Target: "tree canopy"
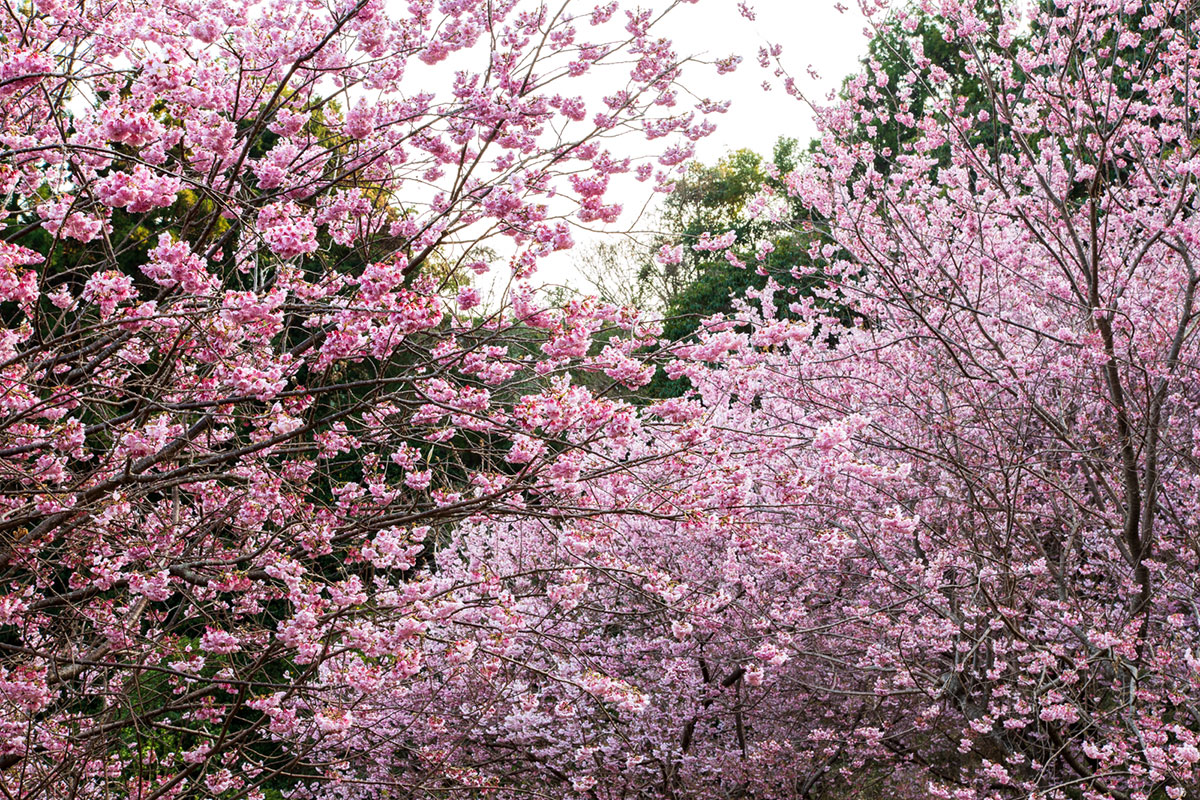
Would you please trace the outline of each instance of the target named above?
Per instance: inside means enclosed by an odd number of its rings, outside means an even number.
[[[1200,794],[1200,417],[1196,93],[1200,30],[1189,3],[1082,0],[1039,6],[959,2],[875,9],[876,46],[838,99],[814,106],[820,143],[804,152],[785,140],[770,161],[739,151],[714,166],[684,166],[724,105],[689,90],[687,82],[737,67],[736,55],[705,65],[676,52],[664,32],[676,5],[513,0],[110,2],[40,0],[11,7],[0,23],[0,177],[6,193],[0,271],[0,795],[28,800],[493,798],[1179,800]],[[594,297],[551,296],[535,287],[537,265],[574,247],[571,226],[618,218],[617,175],[666,192],[677,233],[655,244],[654,273],[673,318]],[[779,71],[780,103],[800,97],[778,50],[765,49],[761,63]],[[503,270],[505,290],[487,303],[472,278]],[[621,155],[621,135],[656,151],[643,160]]]

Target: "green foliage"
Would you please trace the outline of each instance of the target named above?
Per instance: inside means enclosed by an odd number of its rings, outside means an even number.
[[[664,233],[652,245],[684,246],[682,263],[665,265],[646,260],[638,277],[641,285],[652,287],[661,300],[667,320],[663,334],[671,341],[684,341],[691,337],[705,318],[732,311],[735,299],[765,286],[769,276],[793,296],[808,297],[825,282],[809,253],[830,241],[822,233],[823,225],[788,194],[784,178],[821,151],[816,139],[803,150],[795,138],[779,138],[769,161],[749,150],[737,150],[711,165],[693,163],[666,202],[662,217]],[[875,103],[896,110],[909,106],[916,114],[930,113],[939,97],[965,98],[967,110],[975,115],[989,107],[991,94],[983,71],[971,68],[959,55],[960,46],[939,21],[916,6],[907,12],[908,24],[887,25],[868,45],[862,75],[846,79],[847,93],[854,81],[869,81],[879,93]],[[862,128],[860,135],[871,140],[879,152],[893,154],[901,151],[913,135],[913,128],[901,125],[891,113],[886,124]],[[715,236],[732,231],[738,236],[731,252],[745,267],[729,260],[724,252],[694,251],[693,246],[705,232]],[[994,123],[975,125],[969,134],[977,145],[992,148],[1009,147],[1007,133]],[[998,39],[1001,12],[1009,0],[980,0],[981,15],[993,26],[993,41]],[[658,377],[651,388],[658,396],[681,394],[687,383]],[[928,60],[920,65],[910,63],[914,45]],[[891,159],[882,154],[875,168],[884,173],[890,169]],[[948,160],[947,147],[933,156]]]
[[[735,151],[711,166],[695,163],[668,198],[663,216],[666,233],[654,246],[683,246],[683,258],[680,264],[645,263],[640,278],[643,282],[657,284],[664,299],[664,336],[671,341],[686,341],[708,317],[733,311],[735,301],[751,290],[763,290],[769,277],[793,295],[806,296],[824,280],[812,267],[808,252],[820,234],[806,210],[788,194],[784,177],[799,168],[805,156],[795,139],[780,138],[769,161],[748,150]],[[735,232],[737,240],[729,252],[697,250],[692,246],[706,233],[715,236]],[[659,375],[650,388],[654,396],[675,396],[685,391],[686,381],[670,381]]]
[[[862,132],[880,153],[874,166],[883,174],[889,172],[891,160],[882,153],[897,154],[918,135],[913,127],[900,124],[893,115],[902,109],[918,118],[932,110],[934,101],[952,97],[965,102],[964,111],[972,116],[991,108],[990,91],[980,62],[989,54],[972,51],[967,59],[960,57],[961,45],[947,29],[945,20],[928,14],[919,7],[913,7],[906,12],[907,24],[894,23],[884,27],[870,42],[862,62],[865,77],[878,88],[881,97],[875,104],[865,103],[864,107],[885,107],[889,121]],[[993,47],[1001,49],[997,40],[1004,9],[1011,5],[1010,0],[976,0],[979,16],[991,26]],[[991,148],[1007,142],[1008,138],[995,122],[996,114],[990,114],[989,123],[972,126],[969,135],[975,144]],[[932,154],[948,164],[948,148],[944,147]],[[913,51],[924,53],[926,61],[914,64],[911,55]],[[814,141],[809,148],[817,148],[820,144]]]
[[[711,166],[695,163],[667,200],[664,220],[670,233],[662,243],[684,245],[683,263],[676,265],[648,265],[642,270],[645,277],[655,268],[667,275],[677,273],[687,281],[666,300],[666,312],[669,319],[664,332],[667,338],[678,340],[690,335],[705,317],[732,310],[732,298],[743,295],[748,288],[761,289],[767,281],[762,271],[776,276],[781,270],[785,275],[806,248],[805,238],[796,232],[794,223],[803,212],[788,196],[781,177],[797,168],[799,155],[796,140],[783,138],[776,144],[771,162],[748,150],[735,151]],[[692,247],[706,231],[715,236],[733,231],[738,237],[733,251],[746,266],[740,267],[728,261],[723,252],[696,251]],[[749,213],[750,202],[763,191],[769,193],[775,213],[759,215]],[[755,256],[763,242],[770,242],[776,249],[759,261]]]

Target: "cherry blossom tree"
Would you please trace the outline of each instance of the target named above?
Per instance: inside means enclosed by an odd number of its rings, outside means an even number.
[[[1087,1],[1041,4],[1028,16],[1001,4],[925,3],[957,50],[960,70],[984,87],[987,103],[944,91],[946,71],[926,58],[916,36],[903,55],[910,69],[894,99],[869,70],[848,83],[845,102],[818,109],[823,141],[810,166],[789,176],[790,191],[811,209],[813,225],[832,241],[813,247],[829,301],[844,304],[860,322],[843,330],[809,301],[792,304],[793,323],[774,322],[770,297],[744,347],[778,328],[805,334],[805,347],[765,358],[781,387],[813,415],[813,445],[842,447],[876,467],[910,471],[901,492],[853,487],[844,515],[826,518],[870,565],[870,589],[853,589],[867,606],[845,617],[848,636],[832,651],[802,642],[818,659],[837,658],[858,682],[830,687],[830,696],[864,694],[861,730],[838,729],[839,741],[868,745],[861,753],[931,795],[950,797],[1192,798],[1198,790],[1197,642],[1197,399],[1196,142],[1191,127],[1198,106],[1192,86],[1200,35],[1190,4]],[[903,126],[896,152],[871,140],[875,125]],[[898,9],[878,23],[907,31],[919,21]],[[920,108],[902,102],[918,94],[927,98]],[[860,638],[855,619],[872,620]]]
[[[6,227],[0,251],[3,505],[0,520],[0,789],[11,797],[727,797],[1184,798],[1200,793],[1198,478],[1194,77],[1200,34],[1188,3],[1075,0],[1032,9],[964,2],[925,3],[973,90],[968,103],[923,52],[925,36],[892,36],[908,74],[858,75],[837,104],[818,107],[822,146],[783,183],[807,214],[808,258],[716,318],[685,343],[662,343],[659,323],[589,298],[550,308],[523,284],[541,259],[572,246],[566,217],[601,223],[620,213],[609,187],[624,172],[665,189],[720,103],[682,99],[679,57],[653,27],[666,10],[466,0],[406,4],[38,2],[9,9],[0,64]],[[496,268],[515,276],[502,301],[486,305],[466,276]],[[658,368],[692,387],[683,397],[633,403]],[[660,143],[657,163],[626,161],[609,141],[628,132]],[[893,32],[915,30],[921,20],[875,2],[863,11]],[[713,254],[756,245],[714,231],[691,245]],[[796,96],[776,48],[759,59]],[[594,79],[606,87],[592,103],[576,88]],[[768,215],[778,199],[764,194],[748,207]]]
[[[822,146],[785,183],[809,211],[813,248],[792,279],[817,278],[813,297],[800,297],[780,279],[751,294],[734,315],[713,317],[665,369],[669,378],[689,380],[691,393],[646,407],[638,434],[612,443],[621,471],[550,488],[595,511],[568,521],[494,518],[461,526],[436,562],[463,609],[429,628],[458,670],[425,673],[389,699],[361,697],[369,724],[327,744],[360,778],[415,791],[466,789],[500,795],[702,797],[1184,798],[1200,792],[1200,613],[1197,602],[1197,453],[1196,163],[1194,75],[1200,32],[1189,5],[1082,0],[1022,10],[960,2],[925,7],[983,93],[960,98],[922,52],[923,38],[898,36],[908,68],[896,97],[869,71],[851,80],[841,101],[818,108]],[[872,138],[876,124],[900,125],[894,152]],[[919,23],[896,8],[876,23],[902,31]],[[437,731],[413,729],[417,709],[437,709]],[[751,244],[712,235],[696,244],[714,251]],[[920,107],[905,105],[906,88],[924,82]],[[787,91],[799,93],[769,49]]]
[[[606,192],[616,174],[664,187],[722,104],[683,98],[677,84],[684,61],[654,27],[671,8],[484,0],[319,2],[39,2],[7,7],[0,64],[5,229],[0,251],[0,378],[3,382],[0,523],[0,789],[9,797],[260,797],[347,778],[327,744],[361,725],[347,693],[398,694],[416,673],[446,670],[470,653],[445,647],[427,630],[458,612],[454,580],[433,569],[438,551],[468,521],[566,519],[589,512],[551,490],[625,468],[614,450],[643,424],[628,403],[571,385],[567,369],[585,369],[636,387],[649,379],[636,354],[657,332],[632,311],[590,301],[548,311],[521,284],[545,256],[572,247],[569,219],[603,224],[621,212]],[[485,308],[468,278],[493,268],[511,271],[515,284],[502,301]],[[655,139],[658,159],[637,163],[610,150],[613,137]],[[426,736],[433,721],[409,718]]]

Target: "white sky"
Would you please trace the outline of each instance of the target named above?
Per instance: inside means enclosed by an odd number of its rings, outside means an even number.
[[[734,73],[718,77],[710,66],[693,70],[692,80],[700,79],[711,94],[734,101],[729,113],[717,118],[718,132],[699,143],[697,155],[703,161],[713,161],[726,151],[745,147],[766,153],[781,134],[807,141],[815,132],[807,107],[786,95],[779,87],[769,93],[760,88],[763,80],[774,76],[759,66],[756,57],[759,47],[769,42],[783,45],[782,59],[803,90],[817,100],[824,100],[827,93],[840,87],[843,78],[855,71],[866,48],[865,24],[855,0],[843,0],[844,14],[836,9],[837,0],[748,0],[758,19],[752,22],[740,16],[733,0],[702,0],[694,5],[683,5],[664,20],[661,32],[676,43],[677,53],[723,57],[736,52],[746,59]],[[820,75],[818,81],[810,78],[807,71],[810,66]]]
[[[734,73],[719,76],[710,64],[688,64],[682,82],[700,96],[733,101],[729,112],[709,118],[718,125],[715,133],[697,143],[696,158],[709,164],[732,150],[748,148],[768,156],[779,136],[790,136],[806,143],[816,132],[809,106],[786,94],[779,85],[769,93],[761,87],[764,79],[778,83],[771,70],[761,68],[757,60],[758,49],[769,42],[783,45],[782,61],[805,93],[816,102],[825,102],[827,94],[838,89],[846,76],[856,71],[869,40],[857,0],[842,0],[847,10],[838,11],[838,0],[748,0],[757,18],[752,22],[738,13],[736,0],[700,0],[695,5],[684,5],[671,12],[656,30],[674,42],[677,54],[701,56],[708,61],[737,53],[745,59]],[[624,204],[625,214],[611,232],[639,228],[638,210],[660,198],[649,193],[647,185],[629,181],[614,182],[608,199]],[[570,251],[546,260],[540,268],[535,283],[565,283],[587,291],[588,282],[579,274]],[[581,248],[612,234],[577,229],[575,237]]]
[[[738,12],[738,0],[700,0],[694,4],[681,4],[654,28],[658,35],[671,39],[678,56],[696,56],[710,61],[737,53],[745,59],[733,73],[720,76],[713,64],[693,63],[686,65],[681,83],[699,97],[733,101],[729,112],[708,118],[718,126],[715,133],[697,143],[696,158],[710,164],[730,151],[746,147],[768,156],[777,138],[787,135],[806,143],[816,132],[809,106],[786,94],[770,69],[763,69],[756,58],[760,47],[771,42],[783,45],[782,61],[807,96],[819,103],[840,87],[844,78],[856,70],[869,40],[857,0],[840,0],[848,8],[838,11],[838,0],[746,0],[757,16],[752,22]],[[645,230],[647,222],[638,212],[662,198],[650,192],[650,184],[637,183],[631,176],[616,176],[605,201],[622,203],[625,211],[618,223],[594,230],[577,227],[574,233],[578,249],[628,230]],[[539,284],[565,284],[590,292],[589,284],[579,272],[574,251],[567,251],[543,260],[532,282]],[[628,146],[627,155],[642,156],[656,152],[674,139],[646,142],[631,132],[626,140],[609,142],[619,154]],[[506,270],[494,270],[476,283],[493,299],[502,294],[511,279]],[[590,109],[595,107],[597,98],[586,95],[590,75],[575,85],[575,91],[582,91]],[[771,80],[777,87],[768,93],[762,87],[764,80]],[[657,0],[652,6],[662,8],[667,0]],[[680,98],[680,110],[688,101]],[[597,90],[608,88],[601,82]]]

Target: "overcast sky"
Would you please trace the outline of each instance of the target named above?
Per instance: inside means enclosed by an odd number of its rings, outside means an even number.
[[[844,77],[855,70],[868,42],[856,0],[841,0],[848,9],[839,13],[836,0],[749,0],[757,18],[753,23],[739,15],[733,0],[702,0],[696,5],[684,5],[665,19],[662,33],[675,41],[679,54],[706,54],[710,57],[723,57],[737,52],[746,58],[737,71],[729,75],[712,77],[710,71],[698,71],[697,77],[712,87],[712,93],[734,101],[729,113],[718,119],[719,131],[699,144],[698,157],[708,162],[727,150],[747,147],[766,153],[781,134],[808,139],[815,132],[807,109],[778,89],[770,93],[762,91],[761,82],[772,74],[758,65],[755,56],[760,46],[768,42],[783,45],[783,60],[804,91],[817,100],[839,87]],[[807,71],[810,66],[820,75],[818,81],[810,78]]]
[[[805,142],[815,134],[811,111],[801,102],[787,95],[780,87],[769,93],[762,88],[763,80],[774,79],[772,71],[760,68],[756,55],[762,45],[773,42],[783,46],[782,60],[807,96],[819,102],[841,86],[842,80],[856,69],[869,40],[864,31],[865,22],[858,9],[858,0],[840,0],[848,9],[838,11],[839,0],[748,0],[757,18],[752,22],[738,13],[737,0],[703,0],[693,5],[684,3],[665,18],[655,30],[673,41],[677,54],[716,59],[739,53],[745,59],[732,74],[718,75],[715,67],[704,63],[686,66],[682,83],[703,98],[733,101],[728,113],[711,117],[718,127],[715,133],[697,144],[696,158],[709,164],[733,149],[748,148],[768,155],[775,141],[784,134]],[[616,176],[606,199],[623,204],[626,213],[604,232],[576,229],[575,238],[581,249],[627,230],[645,230],[650,219],[638,213],[662,198],[629,176]],[[565,284],[590,292],[589,283],[579,271],[578,252],[568,251],[544,259],[533,282],[539,284]],[[492,299],[500,296],[511,279],[506,270],[496,270],[477,282]],[[614,143],[619,153],[624,145],[634,148],[628,155],[648,155],[647,146],[662,145],[633,139]]]

